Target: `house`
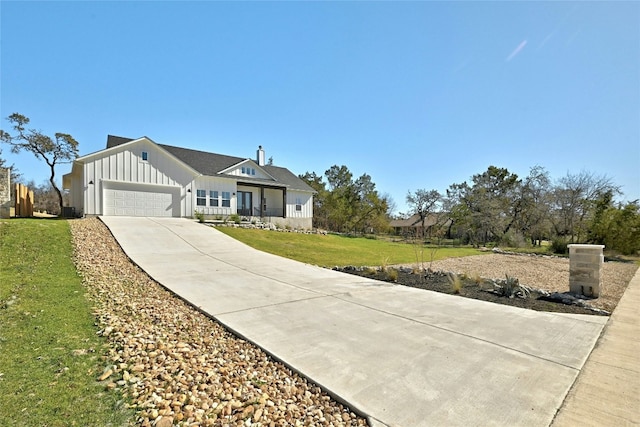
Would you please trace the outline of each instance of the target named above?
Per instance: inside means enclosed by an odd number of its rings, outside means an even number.
[[[390,221],[390,227],[392,227],[395,235],[423,237],[432,237],[435,229],[441,226],[448,227],[452,221],[449,218],[445,218],[440,214],[431,213],[426,216],[423,229],[421,220],[419,215],[415,214],[408,218],[404,219],[397,219]]]
[[[208,218],[226,218],[235,213],[248,220],[258,219],[283,227],[311,229],[312,225],[314,190],[286,168],[265,164],[265,152],[260,145],[255,159],[241,158],[159,144],[146,137],[132,139],[108,135],[106,149],[77,158],[73,163],[71,172],[63,176],[63,188],[70,191],[70,205],[79,216],[112,215],[156,217],[160,216],[177,217],[192,217],[195,211],[202,213]]]

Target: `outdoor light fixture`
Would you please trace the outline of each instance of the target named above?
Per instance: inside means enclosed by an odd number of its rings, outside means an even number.
[[[93,180],[90,180],[89,183],[89,185],[93,185],[94,184]]]
[[[190,187],[188,190],[187,188],[187,192],[190,193],[191,191]]]

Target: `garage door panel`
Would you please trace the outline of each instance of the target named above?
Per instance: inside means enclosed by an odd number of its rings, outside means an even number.
[[[173,203],[179,203],[179,198],[175,189],[168,189],[165,191],[154,189],[156,191],[147,191],[120,189],[103,189],[104,211],[104,215],[127,216],[141,216],[156,217],[160,216],[169,217],[173,216],[174,210],[179,216],[179,209]]]

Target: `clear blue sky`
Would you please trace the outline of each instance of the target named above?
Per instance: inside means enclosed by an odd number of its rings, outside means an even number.
[[[262,144],[276,165],[287,167],[297,174],[312,171],[321,174],[333,164],[346,165],[356,177],[367,172],[381,193],[389,193],[403,212],[407,191],[420,188],[444,191],[451,183],[464,181],[494,165],[524,176],[534,164],[544,166],[554,178],[584,170],[607,175],[624,190],[623,200],[640,199],[640,2],[114,2],[1,2],[1,128],[8,130],[7,115],[17,111],[31,118],[33,126],[47,133],[68,132],[79,141],[81,155],[104,149],[107,134],[131,137],[147,136],[157,142],[253,159],[257,146]],[[25,179],[42,183],[48,177],[46,164],[35,162],[29,152],[13,157],[5,146],[2,156],[19,168]],[[60,176],[71,169],[66,164],[57,170]]]

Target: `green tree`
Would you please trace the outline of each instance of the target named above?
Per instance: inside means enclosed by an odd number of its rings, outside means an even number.
[[[428,216],[434,214],[438,208],[443,196],[436,190],[432,190],[418,189],[413,193],[409,191],[406,197],[407,204],[413,214],[417,214],[419,216],[421,224],[421,237],[424,237],[425,233],[425,222]]]
[[[466,183],[452,184],[447,191],[449,214],[456,224],[459,231],[466,235],[472,244],[485,244],[490,241],[500,241],[516,222],[522,210],[522,203],[518,197],[518,190],[521,183],[516,174],[512,174],[505,168],[490,166],[484,173],[472,175],[472,186]]]
[[[58,197],[60,212],[62,212],[63,206],[63,197],[62,193],[55,183],[55,166],[62,163],[69,163],[78,157],[78,143],[71,135],[63,133],[55,133],[54,139],[37,130],[26,128],[30,121],[27,117],[18,113],[13,113],[7,119],[11,124],[16,134],[12,135],[0,129],[0,141],[11,146],[12,153],[18,153],[24,150],[30,152],[43,161],[50,167],[50,176],[49,181]]]
[[[607,249],[619,252],[625,255],[635,255],[640,249],[640,206],[637,200],[625,204],[616,206],[613,204],[609,195],[605,195],[602,199],[597,202],[597,206],[589,227],[589,242],[597,244],[603,244]]]
[[[333,231],[362,233],[381,230],[388,227],[388,215],[392,205],[391,197],[379,195],[370,176],[366,173],[354,180],[353,175],[346,166],[335,165],[325,171],[326,183],[321,176],[313,172],[307,172],[299,177],[317,191],[314,201],[314,226],[323,227]]]

